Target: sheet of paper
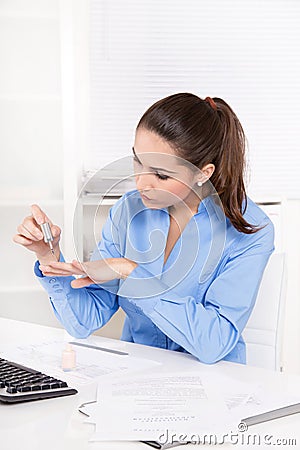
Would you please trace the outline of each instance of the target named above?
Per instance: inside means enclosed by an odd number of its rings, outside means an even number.
[[[273,410],[300,402],[300,393],[295,392],[295,395],[288,395],[283,392],[276,392],[274,395],[274,390],[270,390],[267,385],[260,385],[254,393],[247,398],[247,400],[234,409],[233,413],[233,417],[235,417],[237,423],[240,423],[243,419]]]
[[[125,374],[147,370],[151,368],[161,365],[154,361],[146,359],[133,357],[129,355],[122,355],[110,353],[100,350],[77,346],[72,346],[76,353],[76,366],[74,370],[67,372],[63,371],[61,367],[61,361],[62,353],[66,345],[66,341],[59,341],[55,340],[16,346],[1,345],[0,349],[0,353],[5,358],[39,370],[56,377],[61,378],[71,383],[78,385],[88,383],[92,380],[102,377],[114,375]],[[78,342],[99,345],[92,340],[81,340]],[[100,346],[109,348],[109,342]],[[123,348],[121,342],[120,348]]]
[[[224,400],[215,395],[214,390],[204,382],[198,373],[185,373],[139,376],[123,379],[98,387],[98,402],[88,410],[92,415],[87,421],[96,423],[96,433],[92,436],[91,441],[106,440],[162,440],[165,433],[172,433],[178,435],[213,431],[215,432],[227,429],[227,420],[229,423],[230,417]]]
[[[232,418],[233,427],[233,431],[239,429],[239,425],[245,418],[273,410],[292,404],[300,402],[300,389],[292,394],[287,394],[284,389],[279,389],[275,390],[267,382],[251,383],[243,382],[236,378],[227,376],[220,373],[210,373],[209,383],[215,386],[215,389],[224,400]],[[273,374],[277,375],[279,380],[280,374]]]

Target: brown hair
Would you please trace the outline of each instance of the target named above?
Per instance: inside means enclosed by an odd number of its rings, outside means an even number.
[[[249,234],[254,233],[259,229],[245,220],[243,216],[247,206],[247,199],[243,177],[245,164],[245,137],[243,129],[236,115],[227,103],[220,98],[214,97],[212,100],[209,96],[204,100],[193,94],[187,93],[180,93],[172,95],[160,100],[151,106],[144,114],[138,123],[137,128],[142,127],[157,134],[171,145],[179,156],[190,162],[199,169],[210,163],[215,164],[215,170],[210,179],[221,201],[225,214],[238,231]]]

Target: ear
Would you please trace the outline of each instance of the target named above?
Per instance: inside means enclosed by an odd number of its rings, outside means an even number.
[[[200,172],[197,176],[197,182],[202,182],[202,184],[206,182],[212,175],[215,169],[215,168],[214,164],[211,163],[206,165],[200,170]]]

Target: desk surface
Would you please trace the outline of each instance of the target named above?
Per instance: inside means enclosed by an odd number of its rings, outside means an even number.
[[[139,442],[119,442],[115,441],[107,442],[88,443],[89,437],[93,434],[94,426],[90,424],[83,424],[84,416],[77,411],[77,407],[82,403],[91,399],[95,394],[95,384],[88,385],[79,390],[79,395],[63,398],[59,398],[27,403],[11,405],[0,404],[0,411],[1,449],[6,450],[93,450],[142,449],[147,450],[152,448]],[[253,444],[247,445],[242,441],[235,445],[225,444],[221,448],[243,449],[248,448],[270,448],[270,441],[273,447],[282,446],[293,449],[300,448],[300,414],[294,415],[251,427],[251,434],[268,435],[273,437],[267,444],[260,443],[257,447]],[[274,395],[278,392],[292,393],[300,389],[299,377],[272,372],[262,369],[224,362],[210,366],[210,370],[220,372],[237,377],[243,381],[258,382],[266,381],[274,390]],[[54,339],[64,339],[66,333],[60,329],[0,318],[0,343],[23,344]],[[190,355],[125,342],[124,349],[132,355],[138,357],[151,359],[162,363],[162,370],[171,371],[179,368],[183,371],[195,370],[200,371],[203,365]],[[177,448],[196,449],[195,445],[190,445]],[[103,338],[95,336],[100,346]],[[290,439],[290,445],[286,442]]]

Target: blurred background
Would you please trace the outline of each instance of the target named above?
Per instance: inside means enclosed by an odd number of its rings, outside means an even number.
[[[0,277],[0,316],[49,325],[60,326],[50,309],[48,299],[33,274],[34,256],[11,241],[17,226],[29,212],[31,203],[38,203],[63,230],[62,247],[66,260],[76,257],[87,259],[101,233],[101,227],[112,204],[129,187],[121,184],[111,195],[103,198],[105,179],[116,183],[122,174],[122,163],[116,171],[114,163],[130,154],[135,127],[141,115],[155,100],[177,92],[192,92],[202,97],[221,97],[230,104],[242,122],[248,141],[248,163],[247,182],[249,195],[266,210],[275,224],[276,234],[276,251],[287,254],[288,281],[284,340],[284,370],[300,373],[300,240],[299,236],[300,220],[300,126],[300,63],[299,56],[300,34],[300,1],[294,0],[137,0],[0,0],[0,147],[1,151],[0,182],[1,245],[2,253]],[[99,333],[119,337],[121,315]],[[102,176],[94,184],[85,184],[100,168]]]

